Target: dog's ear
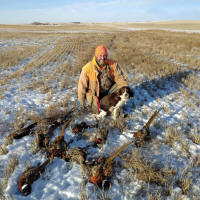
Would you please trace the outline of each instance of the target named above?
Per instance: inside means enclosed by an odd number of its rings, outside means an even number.
[[[123,87],[121,87],[118,91],[117,93],[120,95],[128,88],[125,86]]]

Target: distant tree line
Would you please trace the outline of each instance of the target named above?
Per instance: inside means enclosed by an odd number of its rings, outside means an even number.
[[[33,25],[52,25],[49,23],[47,23],[35,22],[30,23]]]
[[[48,23],[36,22],[32,22],[31,25],[58,25],[53,23]],[[72,22],[70,23],[80,24],[80,22],[76,21],[78,22],[74,21],[76,22]]]

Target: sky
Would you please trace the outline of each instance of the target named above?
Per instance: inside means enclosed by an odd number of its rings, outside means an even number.
[[[200,20],[200,0],[106,0],[61,0],[56,1],[54,0],[0,0],[0,24],[16,24],[38,22],[60,23],[67,22],[125,22],[148,21],[157,21],[180,20]]]

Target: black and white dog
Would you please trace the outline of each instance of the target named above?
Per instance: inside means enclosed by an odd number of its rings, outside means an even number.
[[[106,113],[111,113],[113,119],[116,120],[119,115],[121,109],[123,105],[125,105],[128,99],[133,97],[133,91],[128,87],[122,87],[115,93],[109,94],[103,97],[100,101],[100,112],[97,116],[97,118],[102,118],[108,114]]]

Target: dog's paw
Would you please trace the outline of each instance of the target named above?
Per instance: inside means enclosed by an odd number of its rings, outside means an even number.
[[[112,118],[115,122],[117,120],[120,114],[119,111],[115,111],[114,109],[114,112],[112,114]]]
[[[99,114],[96,114],[95,117],[96,118],[99,120],[99,119],[103,119],[107,114],[107,112],[101,109]]]

